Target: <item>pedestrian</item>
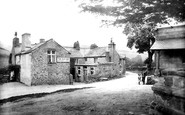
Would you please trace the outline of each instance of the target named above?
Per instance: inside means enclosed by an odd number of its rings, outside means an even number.
[[[138,75],[138,84],[141,85],[142,79],[142,74],[140,72]]]
[[[69,76],[69,81],[72,86],[73,84],[73,75],[71,73]]]
[[[147,75],[147,70],[143,72],[142,77],[142,81],[144,85],[145,83],[145,79]]]

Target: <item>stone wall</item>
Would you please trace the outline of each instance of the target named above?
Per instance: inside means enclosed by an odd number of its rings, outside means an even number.
[[[21,82],[25,84],[30,86],[31,84],[31,78],[32,80],[31,75],[31,64],[32,66],[31,59],[31,54],[23,54],[22,56],[21,54],[21,58],[20,65],[21,65],[20,72],[20,82]]]
[[[75,68],[75,80],[81,82],[83,82],[87,80],[92,81],[94,81],[101,78],[106,78],[118,76],[124,75],[126,70],[125,65],[125,60],[120,58],[120,57],[116,50],[112,50],[111,48],[109,55],[110,59],[111,57],[111,62],[108,62],[107,58],[106,60],[106,55],[105,57],[101,57],[87,58],[86,59],[85,63],[77,63],[80,65],[76,65]],[[88,69],[87,70],[87,75],[84,75],[84,68]],[[94,69],[94,73],[92,76],[91,72],[91,68],[93,67]],[[80,68],[80,74],[78,74],[78,68]],[[81,59],[77,59],[79,60]],[[81,61],[77,61],[79,62]]]
[[[110,77],[115,76],[112,74],[115,74],[114,69],[114,64],[112,63],[106,63],[104,64],[99,64],[97,68],[96,69],[96,75],[102,77]]]
[[[156,113],[156,109],[157,111],[157,113],[168,115],[184,115],[185,113],[185,88],[179,88],[178,89],[179,85],[185,87],[184,86],[182,82],[184,82],[184,79],[181,83],[181,85],[178,83],[178,87],[176,86],[177,81],[173,81],[173,77],[171,82],[170,80],[171,83],[168,83],[168,86],[167,83],[161,83],[155,84],[152,88],[152,89],[154,92],[154,100],[152,104],[151,105],[152,108],[150,109],[152,110]],[[165,80],[163,80],[166,82],[169,82]],[[155,114],[154,115],[158,115],[159,114]],[[153,113],[152,111],[151,113]]]
[[[183,59],[184,57],[183,50],[171,50],[167,51],[161,51],[160,56],[160,66],[162,78],[164,79],[163,82],[160,82],[156,84],[152,87],[152,89],[154,92],[154,97],[155,99],[152,104],[151,103],[152,109],[150,110],[157,110],[157,111],[156,115],[160,113],[160,114],[177,115],[184,115],[185,113],[185,72]]]
[[[32,71],[31,75],[32,77],[32,81],[31,85],[51,84],[69,84],[69,79],[70,67],[70,63],[68,62],[58,62],[50,64],[48,64],[47,53],[48,49],[54,49],[56,52],[56,57],[69,58],[70,58],[70,54],[62,47],[57,44],[57,43],[52,40],[51,40],[44,44],[32,53]]]
[[[166,51],[160,51],[160,60],[159,58],[160,62],[159,62],[160,64],[160,68],[163,69],[168,69],[166,68],[170,69],[168,68],[172,69],[181,68],[185,68],[185,62],[182,61],[185,61],[185,50],[168,50]]]

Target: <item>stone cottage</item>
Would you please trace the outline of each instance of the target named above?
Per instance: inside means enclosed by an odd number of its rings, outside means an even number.
[[[111,43],[107,46],[109,47],[99,47],[92,49],[82,49],[81,47],[80,51],[75,49],[72,49],[70,50],[71,54],[71,60],[72,58],[74,62],[73,66],[70,67],[73,68],[73,74],[75,81],[82,82],[84,82],[98,78],[112,77],[118,75],[116,76],[124,75],[125,73],[125,56],[119,55],[115,48],[116,44],[111,40]]]
[[[9,59],[10,51],[9,51],[1,46],[1,43],[0,45],[0,69],[3,68],[7,67],[9,64]]]
[[[13,45],[12,52],[11,63],[16,65],[20,65],[20,82],[30,86],[32,85],[51,84],[69,84],[70,64],[70,53],[64,48],[55,41],[52,39],[45,41],[44,39],[40,39],[40,43],[33,44],[32,45],[30,41],[31,35],[28,33],[26,33],[22,35],[22,44],[19,43],[19,38],[17,38],[17,35],[13,40]]]
[[[153,92],[154,90],[155,99],[151,105],[153,112],[156,114],[162,113],[168,115],[185,115],[185,25],[181,25],[179,26],[174,26],[168,27],[158,28],[156,32],[156,41],[152,47],[151,48],[155,53],[155,60],[156,66],[155,75],[156,75],[162,79],[152,87]]]

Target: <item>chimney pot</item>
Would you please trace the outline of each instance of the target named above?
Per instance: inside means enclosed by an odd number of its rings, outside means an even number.
[[[41,38],[40,41],[40,43],[44,43],[45,41],[45,39]]]

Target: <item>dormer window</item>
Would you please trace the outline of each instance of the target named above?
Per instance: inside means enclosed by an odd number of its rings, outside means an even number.
[[[48,50],[47,52],[48,58],[48,62],[49,64],[56,63],[56,51],[54,50]]]

